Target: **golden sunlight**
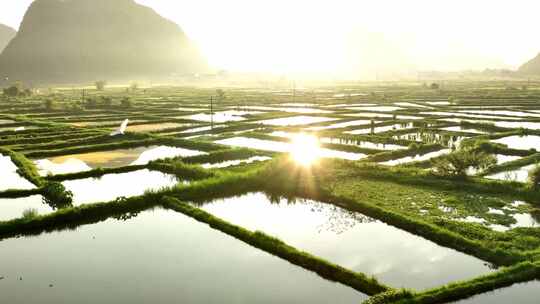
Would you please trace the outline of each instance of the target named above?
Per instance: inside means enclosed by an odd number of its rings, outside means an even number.
[[[290,154],[293,160],[298,164],[304,166],[309,166],[316,162],[321,156],[321,152],[318,139],[316,136],[303,133],[299,133],[292,137]]]

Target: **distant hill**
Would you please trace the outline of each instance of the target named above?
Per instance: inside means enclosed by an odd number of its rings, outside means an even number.
[[[530,60],[521,66],[518,71],[523,74],[532,75],[540,75],[540,55],[539,53],[536,57]]]
[[[16,31],[13,29],[7,26],[0,24],[0,54],[2,51],[13,37],[16,35]]]
[[[150,8],[138,4],[131,0],[34,0],[25,15],[19,31],[0,56],[0,72],[13,80],[40,82],[70,83],[99,80],[161,79],[174,74],[181,75],[198,72],[204,72],[207,68],[206,62],[178,25],[162,17]]]

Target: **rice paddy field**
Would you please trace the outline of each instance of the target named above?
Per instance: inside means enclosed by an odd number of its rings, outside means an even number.
[[[157,87],[127,91],[124,87],[104,90],[52,89],[47,94],[21,98],[0,98],[0,303],[150,303],[172,303],[180,298],[187,303],[451,303],[470,304],[537,303],[540,296],[540,182],[533,179],[540,157],[540,83],[448,82],[441,90],[415,83],[356,83],[304,88],[222,88],[224,94],[216,94],[216,88]],[[125,118],[130,121],[124,134],[110,136]]]

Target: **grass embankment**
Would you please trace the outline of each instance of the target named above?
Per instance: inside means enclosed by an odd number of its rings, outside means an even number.
[[[0,198],[8,198],[6,199],[15,198],[22,198],[34,195],[41,194],[42,194],[42,188],[35,188],[37,189],[23,190],[11,190],[1,191],[0,194]]]
[[[48,181],[62,181],[79,179],[95,177],[96,178],[102,176],[106,174],[110,174],[125,173],[139,170],[144,169],[148,167],[148,165],[132,165],[128,166],[113,168],[97,168],[92,170],[74,173],[58,174],[45,177]]]
[[[102,132],[96,131],[72,132],[65,132],[65,131],[60,134],[48,134],[44,136],[36,135],[32,134],[26,135],[16,135],[10,136],[0,137],[0,145],[5,146],[16,145],[37,144],[68,140],[86,138],[92,137],[100,134]]]
[[[356,170],[352,173],[353,169],[349,170],[350,175],[383,181],[407,185],[425,187],[447,191],[465,191],[471,194],[478,193],[511,196],[533,202],[540,199],[540,192],[533,191],[521,183],[483,179],[483,178],[468,177],[464,179],[455,178],[436,175],[429,171],[425,171],[414,168],[402,167],[390,167],[366,163],[358,163],[353,165]]]
[[[28,159],[20,153],[1,147],[0,148],[0,154],[10,157],[13,163],[18,167],[17,172],[19,174],[25,178],[38,187],[44,186],[44,181],[39,174],[33,162]]]
[[[424,154],[437,151],[444,149],[444,147],[439,144],[411,144],[408,149],[395,150],[386,152],[381,152],[370,156],[364,159],[363,162],[383,162],[402,158],[410,156],[415,156],[420,154]]]
[[[405,290],[388,292],[377,295],[365,301],[363,304],[436,304],[447,303],[464,299],[483,293],[510,286],[514,284],[540,279],[540,263],[523,262],[510,267],[504,268],[494,273],[479,277],[472,280],[453,283],[433,289],[418,293],[413,293]]]
[[[149,163],[148,168],[152,170],[157,170],[166,173],[172,174],[185,179],[190,180],[194,180],[210,178],[216,175],[212,170],[206,170],[199,165],[187,164],[180,161],[166,162],[157,161]]]
[[[239,226],[233,225],[198,208],[189,205],[171,197],[167,197],[164,199],[166,207],[182,213],[208,225],[213,228],[241,240],[246,243],[289,261],[291,263],[315,272],[322,277],[351,287],[363,293],[370,295],[378,294],[389,289],[389,287],[383,285],[373,278],[370,278],[360,273],[356,273],[337,265],[328,262],[324,260],[290,246],[278,239],[267,235],[258,231],[252,232]]]
[[[81,225],[95,223],[105,220],[116,215],[120,216],[130,212],[139,212],[158,205],[160,198],[156,195],[152,193],[137,197],[125,199],[119,199],[115,201],[103,203],[99,203],[62,209],[50,214],[28,218],[20,218],[4,222],[0,222],[0,239],[15,237],[26,235],[36,235],[41,233],[75,228]]]
[[[482,171],[482,176],[493,174],[501,172],[514,170],[526,166],[533,164],[536,164],[540,162],[540,153],[536,153],[538,154],[533,154],[516,160],[507,162],[503,164],[494,166],[489,168],[483,172]]]
[[[73,154],[104,151],[118,149],[133,148],[156,145],[169,145],[182,148],[199,150],[204,151],[214,151],[223,149],[222,146],[209,143],[185,140],[162,136],[149,136],[145,134],[134,134],[130,133],[124,138],[119,138],[114,141],[109,143],[84,145],[73,147],[66,147],[62,149],[42,150],[33,151],[26,153],[26,156],[30,158],[39,158]]]
[[[341,151],[354,153],[371,154],[379,153],[379,150],[364,148],[358,146],[332,143],[319,143],[320,147],[325,148]],[[285,137],[273,136],[265,134],[251,132],[243,135],[243,136],[251,138],[255,138],[263,140],[275,141],[280,142],[284,142],[289,143],[293,139]]]

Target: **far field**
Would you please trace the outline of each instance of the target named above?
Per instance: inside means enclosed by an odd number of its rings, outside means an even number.
[[[540,291],[540,170],[536,171],[540,151],[540,82],[492,82],[448,82],[441,88],[415,83],[359,83],[307,88],[208,88],[174,87],[85,89],[51,89],[45,94],[23,97],[0,96],[0,255],[0,303],[20,303],[39,298],[42,303],[93,301],[177,303],[179,293],[187,303],[458,303],[462,304],[537,303]],[[125,135],[109,136],[124,119],[130,119]]]

